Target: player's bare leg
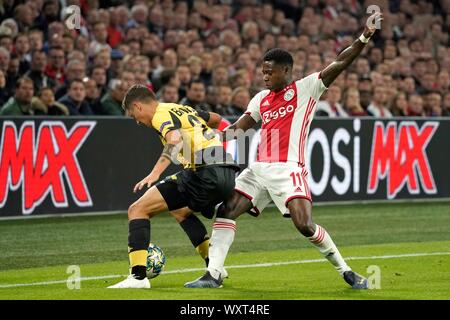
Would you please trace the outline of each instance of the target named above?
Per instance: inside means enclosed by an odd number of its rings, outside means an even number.
[[[157,188],[154,186],[148,190],[136,201],[129,207],[128,211],[129,229],[128,244],[131,273],[129,277],[115,285],[107,288],[150,288],[150,283],[146,276],[146,265],[148,248],[150,240],[150,218],[159,213],[168,209],[166,202]]]
[[[208,271],[201,277],[191,282],[186,283],[184,287],[191,288],[214,288],[221,287],[222,283],[222,275],[221,275],[226,257],[229,249],[234,239],[236,228],[236,224],[235,220],[243,213],[249,211],[253,206],[251,201],[242,195],[234,191],[232,196],[221,204],[217,212],[217,216],[213,225],[213,229],[210,241],[209,254],[209,260]]]
[[[329,234],[323,227],[314,223],[312,219],[312,205],[309,200],[301,198],[297,198],[290,201],[287,205],[291,215],[293,223],[301,234],[308,238],[312,245],[316,247],[335,268],[340,274],[346,282],[356,289],[367,289],[368,282],[365,278],[352,271],[350,267],[345,262]]]

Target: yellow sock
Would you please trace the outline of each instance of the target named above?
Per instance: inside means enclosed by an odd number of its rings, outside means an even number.
[[[129,256],[130,264],[131,267],[138,266],[146,266],[147,264],[147,259],[148,251],[146,250],[137,250],[135,251],[129,252]]]
[[[197,252],[198,252],[203,259],[206,259],[208,257],[209,247],[209,239],[206,239],[200,244],[196,247]]]

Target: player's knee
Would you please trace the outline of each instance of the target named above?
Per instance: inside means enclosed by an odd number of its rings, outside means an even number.
[[[307,237],[309,237],[313,235],[315,230],[315,225],[312,220],[310,216],[301,211],[299,211],[291,210],[291,214],[292,220],[295,226],[299,232],[303,235]]]
[[[306,237],[312,237],[312,236],[314,233],[314,224],[312,223],[304,223],[298,226],[297,225],[297,230],[303,235]]]
[[[229,202],[223,202],[219,207],[217,211],[217,215],[215,215],[219,218],[222,218],[234,220],[236,219],[238,215],[237,213],[236,206]]]
[[[139,203],[140,202],[135,202],[129,206],[128,211],[128,219],[131,220],[139,218],[147,218],[149,214],[145,214],[142,209],[142,208]]]
[[[299,222],[295,224],[297,229],[300,233],[306,237],[310,237],[314,234],[315,228],[315,227],[314,223],[310,220],[305,220],[307,221],[299,221]]]

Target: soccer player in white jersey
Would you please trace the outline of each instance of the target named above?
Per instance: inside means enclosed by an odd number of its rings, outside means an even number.
[[[370,17],[362,35],[353,44],[338,55],[335,61],[324,69],[299,80],[292,80],[293,57],[287,52],[281,49],[271,49],[264,55],[262,71],[267,89],[256,94],[249,103],[246,113],[222,133],[224,139],[236,138],[237,130],[246,130],[253,127],[258,121],[262,120],[261,141],[259,146],[257,160],[239,175],[233,195],[218,208],[210,241],[209,256],[210,261],[206,273],[201,277],[184,285],[189,288],[208,288],[221,287],[223,281],[220,275],[228,251],[234,239],[236,228],[236,218],[245,212],[252,211],[259,214],[272,200],[283,215],[290,216],[298,231],[312,243],[335,268],[348,284],[357,289],[368,289],[367,279],[356,273],[347,265],[330,236],[324,228],[312,221],[312,202],[307,180],[308,173],[305,161],[305,150],[310,124],[313,118],[316,104],[322,94],[343,70],[347,68],[360,53],[376,30],[375,26],[368,26],[370,22],[382,22],[382,13],[375,13]]]

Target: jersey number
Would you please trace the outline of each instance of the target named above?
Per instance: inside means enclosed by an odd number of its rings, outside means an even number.
[[[214,132],[210,129],[204,124],[196,117],[192,115],[188,115],[188,120],[190,124],[194,127],[198,127],[199,125],[202,129],[203,135],[204,136],[206,140],[210,140],[214,138],[215,136]]]
[[[298,182],[298,186],[301,186],[302,186],[302,182],[300,173],[298,172],[293,172],[289,175],[292,177],[294,187],[296,187],[297,185],[297,180]]]

